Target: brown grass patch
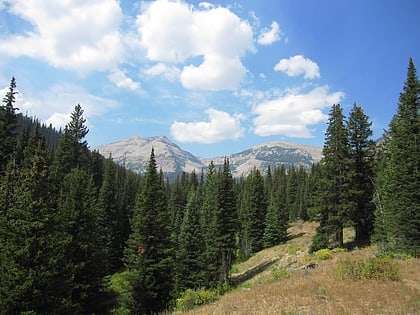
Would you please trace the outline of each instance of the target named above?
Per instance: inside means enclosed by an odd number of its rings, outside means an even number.
[[[364,281],[338,280],[336,274],[338,263],[346,259],[367,259],[375,254],[376,248],[372,246],[367,248],[350,252],[335,252],[331,260],[318,260],[306,253],[316,225],[312,223],[306,223],[301,227],[293,227],[289,230],[291,236],[296,236],[286,244],[267,249],[257,254],[245,262],[237,266],[239,271],[235,276],[239,276],[250,270],[258,270],[257,267],[267,265],[231,292],[224,295],[219,301],[188,312],[185,314],[247,314],[251,315],[266,314],[391,314],[420,314],[420,268],[418,259],[397,260],[402,277],[402,281],[382,281],[374,280]],[[291,276],[275,280],[272,275],[273,269],[288,268]],[[319,264],[319,268],[308,270],[299,269],[309,261],[313,261]]]

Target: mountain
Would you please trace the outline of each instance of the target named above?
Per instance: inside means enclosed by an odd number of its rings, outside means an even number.
[[[196,173],[200,173],[202,169],[206,169],[212,160],[216,166],[223,165],[225,157],[203,158],[197,157],[190,153],[184,150],[164,136],[160,136],[144,138],[137,136],[105,145],[98,146],[96,149],[107,158],[110,154],[114,161],[138,173],[142,173],[145,169],[149,160],[152,147],[154,150],[157,164],[160,169],[170,177],[184,171],[189,173],[195,170]],[[259,169],[263,172],[267,170],[268,166],[275,167],[283,164],[287,167],[294,165],[309,167],[320,160],[322,156],[322,147],[309,146],[279,142],[271,142],[256,146],[241,152],[230,155],[229,159],[233,177],[246,176],[255,167]]]

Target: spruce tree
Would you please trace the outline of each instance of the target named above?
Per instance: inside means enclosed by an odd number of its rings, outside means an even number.
[[[248,176],[246,180],[244,190],[241,197],[241,201],[239,213],[240,223],[240,248],[242,257],[246,258],[263,248],[263,238],[265,227],[265,222],[267,207],[267,201],[265,195],[264,181],[259,169],[254,168]]]
[[[238,217],[236,203],[237,205],[234,189],[234,183],[230,169],[229,159],[225,157],[223,168],[220,175],[218,194],[218,206],[216,214],[217,226],[217,232],[216,236],[217,246],[220,250],[221,265],[220,268],[220,280],[222,284],[228,284],[230,275],[230,270],[234,260],[235,256],[234,254],[236,246],[236,234],[238,221]]]
[[[317,199],[321,210],[320,217],[320,225],[317,229],[317,233],[313,240],[310,250],[313,251],[323,248],[343,247],[343,229],[344,223],[348,220],[349,214],[354,205],[350,195],[350,178],[351,164],[348,131],[345,125],[342,109],[339,104],[334,104],[330,112],[323,151],[324,156],[321,163],[323,177],[318,192],[319,195]]]
[[[286,174],[284,166],[275,169],[273,179],[273,188],[271,193],[265,221],[265,228],[263,238],[263,244],[265,248],[277,245],[287,240],[287,231],[289,219],[289,214],[286,203]]]
[[[200,224],[205,244],[205,251],[204,255],[207,266],[205,276],[205,287],[215,287],[219,284],[220,254],[217,241],[215,236],[217,235],[217,218],[216,211],[218,207],[218,193],[219,181],[220,179],[214,165],[212,160],[207,170],[206,179],[203,183],[203,201],[200,213]]]
[[[79,308],[79,312],[84,313],[95,313],[102,310],[97,309],[103,301],[103,278],[106,274],[106,266],[107,260],[105,244],[103,244],[102,230],[100,224],[102,218],[98,215],[96,194],[97,190],[93,182],[92,176],[85,171],[78,168],[74,168],[64,177],[64,181],[58,205],[60,214],[62,217],[62,226],[63,232],[69,235],[71,239],[66,248],[68,261],[72,275],[72,301]]]
[[[129,301],[126,306],[134,314],[155,314],[164,310],[168,307],[172,291],[173,283],[173,257],[170,230],[170,220],[164,187],[161,177],[158,173],[155,159],[154,150],[152,149],[143,184],[142,191],[136,203],[132,225],[132,232],[129,237],[125,253],[125,259],[127,267],[131,274],[129,281],[131,289]]]
[[[381,154],[382,158],[381,165],[376,182],[377,189],[376,196],[377,203],[375,225],[375,237],[385,250],[402,251],[415,256],[420,256],[420,204],[417,200],[420,200],[420,147],[419,143],[420,133],[420,85],[413,60],[410,57],[407,74],[407,78],[399,98],[398,109],[391,122],[384,143],[384,150]]]
[[[356,244],[364,244],[368,243],[373,232],[374,210],[373,198],[374,166],[375,144],[371,137],[372,136],[371,123],[361,107],[354,104],[349,116],[347,127],[349,131],[349,142],[351,150],[352,169],[350,173],[351,182],[350,187],[351,198],[354,202],[354,207],[350,213],[350,219],[352,220],[355,230],[355,240]]]
[[[22,167],[15,176],[13,189],[8,191],[11,195],[7,198],[11,201],[0,218],[0,314],[19,314],[23,313],[44,314],[72,314],[77,311],[71,300],[72,278],[68,268],[68,261],[66,247],[70,239],[61,228],[61,219],[51,199],[51,182],[48,175],[49,153],[44,141],[39,135],[37,125],[24,150]],[[4,204],[2,194],[0,203]]]
[[[0,175],[4,174],[8,163],[12,159],[14,152],[16,148],[17,138],[16,136],[17,132],[17,117],[15,111],[18,110],[14,106],[16,99],[16,94],[18,93],[16,90],[16,81],[14,77],[12,77],[9,87],[8,91],[3,99],[3,105],[0,106]]]
[[[201,192],[192,188],[189,195],[187,205],[185,211],[183,220],[178,238],[178,248],[176,256],[176,268],[177,272],[176,279],[176,289],[177,295],[188,288],[193,289],[204,286],[206,263],[204,259],[205,245],[200,225]]]

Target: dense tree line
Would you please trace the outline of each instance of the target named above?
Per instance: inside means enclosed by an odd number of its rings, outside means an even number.
[[[419,84],[414,65],[410,59],[407,79],[394,117],[380,145],[372,141],[371,123],[361,107],[355,104],[346,119],[340,104],[333,105],[329,115],[322,160],[309,170],[298,166],[269,168],[265,175],[255,168],[246,177],[232,178],[227,157],[223,165],[217,168],[212,162],[205,171],[180,174],[170,182],[158,168],[153,149],[145,174],[140,176],[114,163],[111,156],[105,157],[89,149],[85,140],[88,130],[81,105],[75,106],[70,123],[60,132],[18,114],[15,106],[16,82],[14,77],[0,109],[0,277],[0,314],[82,314],[105,313],[115,306],[116,301],[107,283],[108,276],[125,272],[127,293],[117,302],[132,314],[154,314],[171,307],[176,299],[187,289],[218,288],[229,285],[231,268],[235,261],[247,259],[259,250],[286,242],[289,222],[299,220],[318,220],[319,225],[310,250],[343,246],[343,227],[354,226],[356,244],[363,245],[375,240],[383,251],[399,251],[419,256],[419,186]]]

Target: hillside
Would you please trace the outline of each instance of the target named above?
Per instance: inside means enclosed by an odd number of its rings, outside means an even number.
[[[401,281],[366,280],[362,281],[350,280],[338,280],[336,275],[338,266],[344,260],[366,259],[373,256],[376,250],[373,246],[368,248],[349,252],[337,252],[333,253],[332,259],[322,260],[308,254],[308,248],[315,230],[316,224],[305,222],[302,226],[295,225],[289,229],[290,241],[286,244],[263,250],[244,262],[235,266],[234,270],[233,279],[237,284],[237,288],[223,296],[220,300],[185,313],[193,315],[216,314],[357,314],[420,314],[420,265],[417,259],[397,260],[402,277]],[[319,265],[314,269],[301,269],[311,263]],[[348,229],[346,237],[349,242],[353,236]]]
[[[190,173],[194,171],[198,173],[207,168],[212,160],[216,166],[223,165],[225,156],[207,158],[197,157],[189,152],[184,150],[166,137],[162,136],[144,138],[137,136],[105,145],[99,146],[95,149],[107,158],[110,154],[116,163],[123,164],[129,169],[142,174],[150,156],[151,149],[154,148],[156,160],[158,165],[167,175],[172,176],[183,171]],[[307,146],[276,141],[256,146],[238,153],[232,153],[229,157],[231,172],[234,177],[245,176],[255,167],[263,172],[267,170],[269,166],[273,168],[282,165],[289,167],[292,165],[310,168],[312,164],[318,162],[322,156],[322,147]]]

